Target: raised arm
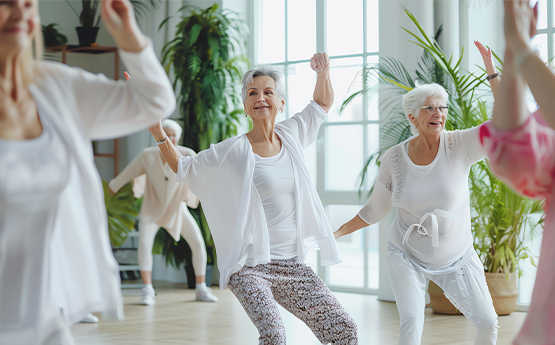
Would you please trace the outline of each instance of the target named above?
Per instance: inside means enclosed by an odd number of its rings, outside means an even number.
[[[545,67],[539,58],[530,52],[528,45],[531,37],[535,32],[537,12],[532,10],[525,0],[504,1],[505,12],[504,25],[506,44],[503,82],[500,83],[497,98],[502,101],[496,102],[494,108],[492,122],[497,130],[509,130],[517,128],[524,124],[530,115],[525,102],[525,95],[526,83],[522,73],[524,65],[533,64],[532,69],[538,69],[537,62]],[[550,88],[545,90],[546,94],[555,89],[555,78],[552,73],[548,71],[542,75],[535,75],[546,84],[553,78],[553,84]],[[545,103],[546,108],[541,104],[542,109],[555,111],[555,99],[550,95],[550,100],[543,98],[544,102],[553,102],[552,107]],[[537,85],[543,83],[538,81],[532,81]],[[544,113],[545,118],[549,117]]]
[[[99,140],[119,137],[133,133],[143,129],[170,115],[175,107],[175,95],[171,84],[155,53],[151,43],[141,32],[135,19],[132,5],[129,0],[101,0],[101,12],[104,24],[116,42],[122,60],[133,79],[127,82],[112,80],[103,75],[97,75],[74,68],[56,68],[53,72],[55,78],[66,78],[66,90],[68,94],[73,94],[86,132],[91,139]]]
[[[330,60],[327,53],[318,53],[313,55],[310,65],[312,69],[317,72],[317,80],[313,96],[313,100],[324,109],[326,113],[330,110],[333,104],[334,94],[330,78]]]
[[[151,133],[156,141],[159,142],[165,140],[162,144],[158,145],[158,146],[170,168],[177,174],[178,170],[178,163],[179,159],[183,156],[179,151],[168,138],[162,126],[161,121],[155,125],[148,128]]]
[[[485,69],[487,74],[489,78],[489,82],[491,87],[494,98],[495,100],[496,91],[500,82],[500,76],[497,72],[494,62],[491,49],[486,48],[483,44],[478,41],[473,41],[480,52],[480,53],[484,62]]]

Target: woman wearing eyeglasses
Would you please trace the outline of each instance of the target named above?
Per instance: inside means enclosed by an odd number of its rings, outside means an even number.
[[[414,136],[388,150],[382,158],[379,173],[370,198],[359,214],[335,232],[336,239],[378,222],[387,216],[393,205],[397,207],[396,217],[391,226],[388,245],[388,260],[391,283],[400,316],[399,345],[420,344],[424,318],[426,279],[430,279],[443,289],[446,296],[476,327],[475,344],[495,344],[497,337],[497,317],[486,282],[483,267],[473,247],[468,180],[471,165],[484,158],[486,154],[479,141],[479,126],[468,130],[445,131],[448,95],[442,86],[435,84],[417,86],[403,97],[403,108]]]

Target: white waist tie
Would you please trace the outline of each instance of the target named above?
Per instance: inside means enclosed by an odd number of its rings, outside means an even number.
[[[421,218],[419,223],[416,223],[410,226],[409,227],[406,232],[402,244],[404,245],[408,239],[412,231],[416,229],[417,233],[423,236],[432,237],[432,247],[438,247],[439,238],[438,235],[438,225],[437,216],[453,220],[455,222],[457,222],[457,218],[455,215],[440,209],[436,209],[432,212],[429,212],[424,214]],[[432,224],[431,235],[429,230],[422,225],[428,217],[431,217]]]

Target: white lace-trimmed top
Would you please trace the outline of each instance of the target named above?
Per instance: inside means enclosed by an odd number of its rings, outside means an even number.
[[[408,155],[406,145],[413,137],[404,142],[389,149],[382,158],[380,169],[371,197],[358,215],[368,224],[377,223],[387,215],[393,206],[397,206],[397,214],[391,226],[389,241],[392,245],[407,254],[422,266],[429,269],[437,269],[448,266],[463,257],[472,245],[470,205],[468,179],[471,165],[487,156],[485,151],[479,142],[479,126],[471,129],[458,131],[442,131],[440,138],[440,146],[436,157],[430,164],[422,166],[414,164]]]

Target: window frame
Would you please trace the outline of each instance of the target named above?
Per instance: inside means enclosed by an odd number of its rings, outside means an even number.
[[[362,98],[363,118],[359,121],[351,121],[331,122],[326,118],[319,132],[316,144],[316,188],[327,213],[329,205],[364,205],[369,191],[369,181],[361,193],[355,190],[351,191],[328,191],[325,186],[326,176],[326,138],[328,129],[335,126],[356,125],[363,126],[363,164],[372,153],[368,150],[369,139],[369,125],[379,125],[379,115],[377,120],[369,120],[369,101],[367,97]],[[363,288],[329,284],[329,268],[321,265],[318,252],[318,268],[317,273],[330,288],[335,291],[360,293],[378,295],[378,288],[370,288],[368,283],[369,277],[369,247],[368,240],[370,228],[360,229],[363,233],[364,267],[364,284]],[[350,58],[362,58],[362,65],[365,69],[370,64],[369,60],[374,57],[379,58],[379,51],[368,52],[368,2],[378,0],[360,0],[363,4],[363,48],[362,53],[330,56],[331,64],[335,60]],[[326,11],[327,5],[327,0],[315,0],[316,4],[316,51],[326,52],[327,33],[326,26],[327,15]],[[252,60],[255,66],[259,64],[259,58],[258,49],[261,45],[260,24],[259,20],[262,16],[262,5],[260,0],[250,2],[251,22],[254,28],[252,37],[253,45]],[[285,61],[271,64],[275,66],[283,66],[285,76],[284,80],[287,98],[289,94],[288,76],[289,66],[297,64],[310,62],[310,58],[301,60],[289,60],[288,53],[288,2],[293,0],[285,0],[285,27]],[[286,120],[293,115],[287,105],[285,115]],[[366,83],[362,84],[366,87]]]

